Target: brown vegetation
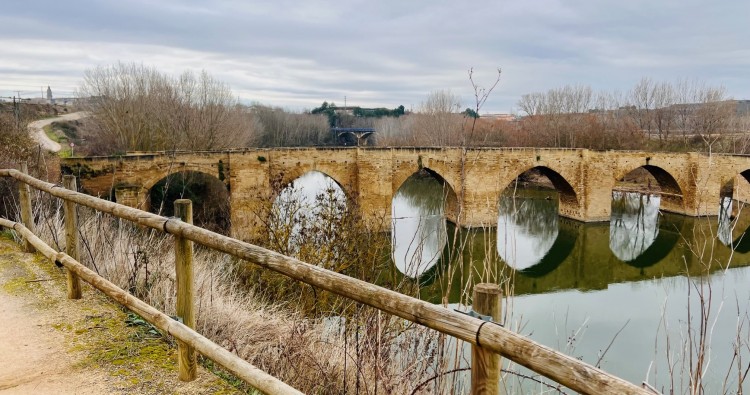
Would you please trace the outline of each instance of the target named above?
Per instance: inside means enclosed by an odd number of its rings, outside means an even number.
[[[385,393],[408,393],[439,369],[442,352],[436,348],[436,333],[423,328],[414,326],[352,302],[331,303],[329,311],[307,315],[303,307],[311,305],[307,299],[320,300],[306,292],[279,297],[277,290],[264,283],[243,284],[241,280],[247,274],[238,270],[243,264],[223,254],[197,247],[195,259],[195,280],[197,329],[208,337],[262,369],[307,393],[346,393],[350,391],[381,391]],[[169,314],[174,314],[174,277],[172,241],[170,236],[145,230],[108,216],[81,209],[80,230],[82,245],[82,259],[95,271],[148,303]],[[37,206],[38,228],[48,243],[61,249],[63,227],[59,202],[46,200]],[[341,266],[350,256],[340,251],[333,256],[332,263],[345,271],[355,273],[368,268],[359,265]],[[335,246],[315,244],[322,251],[337,251]],[[436,387],[430,382],[419,393],[434,392]],[[356,254],[357,244],[339,246]],[[311,246],[300,246],[299,251],[312,251]],[[323,243],[328,239],[318,238],[316,243]]]
[[[83,106],[90,112],[96,127],[89,130],[86,136],[91,154],[109,154],[128,151],[189,150],[219,149],[243,146],[251,142],[254,136],[250,119],[228,86],[216,80],[204,71],[198,75],[186,72],[176,78],[165,75],[153,68],[135,64],[118,64],[107,67],[100,67],[86,72],[78,95],[89,98]]]
[[[327,118],[323,115],[316,115],[304,113],[300,114],[286,111],[282,109],[258,105],[253,105],[250,110],[257,136],[253,144],[264,147],[280,147],[325,145],[331,141]]]
[[[15,114],[12,105],[0,103],[0,168],[17,168],[18,164],[25,161],[29,163],[29,170],[31,174],[55,182],[59,181],[59,167],[57,157],[44,152],[29,135],[27,127],[28,123],[39,118],[56,114],[59,110],[52,106],[46,106],[27,104],[20,104]],[[7,218],[15,218],[18,211],[17,198],[17,189],[15,182],[3,177],[0,181],[0,216]]]
[[[431,93],[417,111],[398,118],[381,118],[375,122],[378,145],[401,146],[486,146],[664,150],[745,153],[750,152],[750,115],[739,110],[737,102],[727,98],[723,87],[713,87],[702,83],[686,80],[656,83],[645,77],[625,94],[601,92],[597,93],[587,86],[570,86],[523,95],[517,104],[523,115],[512,121],[487,117],[474,118],[465,112],[461,113],[459,100],[449,92],[439,91]]]
[[[656,83],[645,77],[625,95],[602,93],[595,94],[589,86],[568,86],[543,93],[525,94],[517,104],[526,115],[519,124],[519,132],[528,138],[530,146],[607,149],[641,149],[682,150],[736,152],[734,140],[747,138],[736,133],[746,133],[748,128],[741,128],[741,119],[747,116],[736,111],[736,102],[727,99],[723,87],[713,87],[690,81],[666,82]]]

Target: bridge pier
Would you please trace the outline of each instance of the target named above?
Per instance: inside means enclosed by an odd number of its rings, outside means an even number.
[[[145,211],[149,211],[149,191],[141,186],[139,185],[122,185],[115,187],[115,202],[131,207],[140,209]]]
[[[737,201],[745,203],[750,203],[750,184],[743,174],[738,174],[734,179],[732,191],[732,198]]]

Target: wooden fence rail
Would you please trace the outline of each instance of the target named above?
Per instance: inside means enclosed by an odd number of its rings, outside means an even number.
[[[160,230],[246,260],[253,264],[281,273],[292,278],[378,309],[388,313],[439,331],[498,354],[580,393],[587,394],[615,393],[620,394],[654,394],[647,390],[595,367],[540,344],[498,325],[483,325],[487,322],[363,281],[321,268],[284,255],[171,218],[167,218],[63,188],[57,185],[41,181],[14,169],[0,170],[0,176],[8,176],[39,190],[60,198],[128,220],[140,225]],[[79,264],[64,254],[50,249],[48,258],[64,259],[73,267]],[[165,316],[171,330],[185,331],[186,327]],[[163,320],[154,309],[135,299],[142,304],[137,307],[143,311],[148,307],[148,314]],[[202,354],[211,347],[194,347]],[[92,277],[79,274],[87,283]],[[201,336],[194,332],[190,332],[190,337]],[[104,279],[92,279],[99,283]],[[89,270],[82,266],[79,271]]]
[[[202,354],[211,359],[259,390],[271,394],[302,394],[302,393],[261,370],[216,344],[190,328],[123,290],[86,267],[65,253],[54,250],[26,228],[23,224],[0,218],[0,226],[15,230],[38,251],[51,261],[59,263],[79,277],[119,303],[139,315],[158,328],[173,336],[177,339],[193,347]]]

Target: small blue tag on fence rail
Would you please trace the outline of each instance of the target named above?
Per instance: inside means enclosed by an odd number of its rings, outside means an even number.
[[[467,312],[456,309],[454,309],[454,311],[467,315],[471,317],[478,318],[484,321],[490,322],[502,326],[502,324],[495,322],[492,320],[492,316],[488,315],[484,315],[480,314],[473,310],[470,310]]]

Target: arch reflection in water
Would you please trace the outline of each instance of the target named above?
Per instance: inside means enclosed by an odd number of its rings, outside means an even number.
[[[558,193],[551,190],[519,189],[511,193],[507,193],[501,196],[499,204],[499,213],[497,232],[497,248],[499,256],[510,266],[518,270],[527,269],[541,262],[551,249],[559,234]]]
[[[336,224],[336,218],[341,218],[346,209],[346,197],[341,187],[331,178],[323,173],[316,171],[311,171],[304,174],[285,187],[274,201],[270,221],[274,221],[271,228],[281,230],[273,233],[272,237],[285,239],[276,241],[289,247],[290,251],[296,251],[296,247],[299,243],[304,232],[314,220],[323,217],[332,224]]]
[[[733,251],[743,253],[750,252],[750,213],[746,203],[736,201],[729,197],[722,197],[718,220],[718,233],[717,237],[723,245],[730,247]]]
[[[721,243],[727,246],[732,246],[733,242],[733,220],[732,213],[733,203],[731,197],[721,197],[718,221],[718,225],[717,236]]]
[[[636,192],[625,192],[613,191],[612,210],[610,222],[610,231],[609,246],[614,255],[623,262],[633,261],[644,253],[655,241],[659,233],[659,213],[660,197],[656,195],[643,194]]]
[[[443,184],[432,176],[425,172],[419,172],[409,177],[399,189],[392,200],[392,252],[395,265],[399,271],[409,277],[416,278],[420,276],[436,264],[439,260],[447,239],[445,212],[445,198],[447,191]]]

